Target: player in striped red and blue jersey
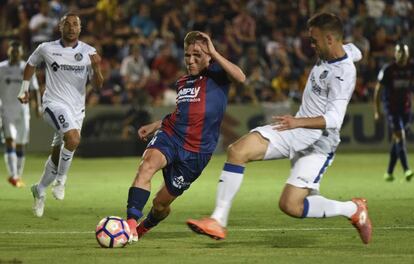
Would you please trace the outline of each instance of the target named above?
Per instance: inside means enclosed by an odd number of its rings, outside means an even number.
[[[404,44],[397,44],[395,47],[395,60],[391,63],[384,66],[379,73],[378,80],[374,96],[374,117],[377,122],[380,118],[381,114],[380,109],[380,99],[381,99],[388,123],[389,128],[392,135],[392,143],[390,151],[390,157],[387,171],[384,175],[385,181],[394,181],[393,173],[397,160],[400,159],[403,168],[406,181],[410,181],[414,174],[412,170],[410,170],[407,156],[406,143],[406,132],[409,127],[411,119],[411,105],[414,82],[414,73],[413,64],[409,62],[409,47]]]
[[[227,103],[227,95],[231,81],[244,82],[245,76],[239,67],[229,61],[217,52],[209,36],[203,32],[193,31],[188,33],[184,39],[185,62],[188,73],[176,82],[177,95],[176,108],[173,113],[166,115],[163,119],[142,127],[138,131],[138,136],[145,141],[151,135],[155,133],[143,155],[142,160],[135,178],[129,190],[127,209],[127,221],[132,231],[131,242],[135,242],[150,229],[167,217],[170,211],[170,204],[187,189],[198,177],[209,161],[218,141],[220,127]],[[143,216],[143,209],[150,195],[151,180],[155,173],[162,169],[164,178],[164,182],[154,199],[152,208],[144,220],[138,224],[139,219]]]

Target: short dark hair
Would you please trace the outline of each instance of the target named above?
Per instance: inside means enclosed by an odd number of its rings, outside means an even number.
[[[343,37],[343,26],[342,22],[340,18],[334,14],[330,13],[318,13],[313,16],[307,21],[307,25],[308,29],[312,27],[314,27],[318,28],[323,31],[328,31],[334,33],[340,39],[344,38]]]
[[[69,12],[65,14],[61,17],[60,22],[61,23],[65,20],[66,20],[67,17],[72,17],[70,16],[77,17],[79,20],[80,22],[80,18],[76,13],[70,12]]]
[[[184,49],[189,45],[193,44],[197,41],[201,40],[201,41],[205,39],[201,36],[199,31],[191,31],[187,33],[184,39]]]

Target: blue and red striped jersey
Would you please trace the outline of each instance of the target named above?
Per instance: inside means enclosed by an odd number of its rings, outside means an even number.
[[[213,153],[218,141],[221,122],[225,112],[230,81],[224,69],[217,63],[212,62],[208,68],[196,76],[188,75],[183,76],[175,83],[177,92],[176,104],[176,108],[174,112],[165,116],[163,120],[161,129],[168,134],[175,143],[189,151],[201,153]]]
[[[384,66],[380,72],[378,78],[380,82],[384,87],[382,97],[383,102],[385,107],[389,113],[394,114],[398,114],[409,113],[411,110],[411,98],[412,92],[414,88],[414,65],[409,63],[405,66],[398,66],[396,62],[392,63]]]

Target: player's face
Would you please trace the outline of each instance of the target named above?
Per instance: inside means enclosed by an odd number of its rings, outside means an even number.
[[[81,26],[79,17],[75,16],[68,16],[61,22],[60,29],[62,36],[63,39],[67,41],[76,41],[79,37],[80,32],[81,30]]]
[[[397,63],[404,66],[407,64],[409,57],[409,49],[407,45],[397,45],[395,49],[395,58]]]
[[[187,69],[188,73],[191,75],[198,75],[202,71],[208,67],[211,57],[203,51],[207,49],[204,44],[200,41],[197,41],[193,44],[191,44],[186,47],[184,57],[185,55],[185,62]]]
[[[312,48],[314,48],[317,54],[320,59],[325,60],[329,57],[329,48],[328,41],[325,34],[318,28],[316,27],[309,27],[309,32],[311,43]]]
[[[21,49],[18,47],[10,47],[9,56],[10,56],[10,60],[14,62],[20,60],[22,55],[21,53]]]

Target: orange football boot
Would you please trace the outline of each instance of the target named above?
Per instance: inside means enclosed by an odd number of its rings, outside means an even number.
[[[226,229],[219,224],[218,221],[212,218],[204,218],[200,220],[190,219],[188,219],[186,223],[191,230],[199,234],[207,235],[211,238],[216,240],[220,240],[225,239],[227,233]]]
[[[368,244],[370,242],[372,234],[372,226],[371,221],[368,215],[368,213],[367,200],[363,198],[353,198],[352,200],[357,206],[357,210],[355,214],[351,216],[351,222],[356,229],[357,229],[362,240],[364,244]]]

